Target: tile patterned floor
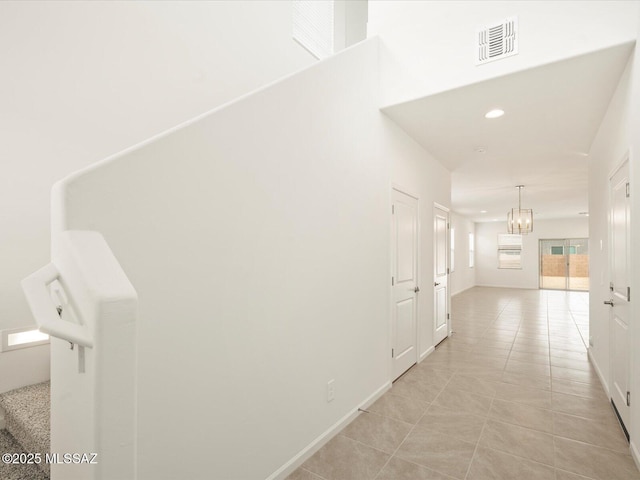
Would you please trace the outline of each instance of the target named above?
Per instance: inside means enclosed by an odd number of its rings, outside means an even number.
[[[393,388],[328,443],[291,475],[287,480],[481,480],[488,479],[511,480],[607,480],[640,479],[640,475],[629,453],[628,445],[599,381],[587,358],[586,347],[588,336],[588,293],[577,292],[523,290],[476,287],[454,297],[451,305],[455,333],[424,361],[395,382]]]
[[[558,289],[563,290],[567,288],[566,277],[562,276],[542,276],[540,279],[540,287],[546,289]],[[571,290],[584,291],[589,291],[589,277],[571,277],[569,287]]]

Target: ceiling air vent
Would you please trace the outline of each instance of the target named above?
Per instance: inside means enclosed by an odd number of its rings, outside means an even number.
[[[477,36],[477,48],[476,65],[482,64],[510,56],[518,53],[518,43],[517,30],[518,28],[517,17],[511,17],[498,24],[479,28]]]

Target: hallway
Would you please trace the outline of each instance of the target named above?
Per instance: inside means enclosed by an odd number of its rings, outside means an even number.
[[[292,480],[427,480],[462,479],[601,480],[640,479],[640,475],[630,455],[627,442],[595,372],[589,364],[585,346],[588,341],[588,294],[581,292],[503,289],[475,287],[452,298],[453,335],[425,360],[394,383],[393,388],[320,450],[287,479]]]

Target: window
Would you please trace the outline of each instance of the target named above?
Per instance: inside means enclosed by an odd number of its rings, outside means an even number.
[[[455,229],[451,227],[450,232],[450,271],[453,272],[455,268]]]
[[[569,247],[561,246],[551,246],[551,254],[554,255],[566,255],[564,254],[574,255],[577,253],[576,246],[567,246]]]
[[[312,54],[319,59],[326,58],[334,53],[334,0],[293,0],[293,38]]]
[[[469,233],[469,268],[473,268],[474,267],[475,257],[474,233]]]
[[[49,335],[41,333],[40,331],[31,327],[21,327],[13,329],[0,331],[0,352],[6,352],[12,350],[24,348],[49,343]]]
[[[498,269],[521,269],[522,267],[521,257],[522,247],[522,235],[514,234],[498,234]]]

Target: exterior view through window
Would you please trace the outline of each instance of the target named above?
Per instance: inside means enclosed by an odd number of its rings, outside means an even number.
[[[589,260],[588,239],[582,238],[578,239],[539,239],[539,288],[544,289],[574,290],[583,291],[589,291]]]

